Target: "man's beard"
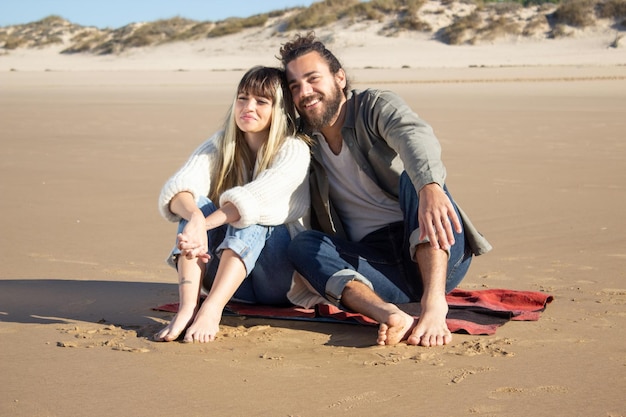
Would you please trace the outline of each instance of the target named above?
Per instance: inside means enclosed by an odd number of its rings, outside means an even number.
[[[336,83],[329,99],[325,99],[322,95],[318,95],[320,102],[324,107],[323,112],[318,116],[316,115],[312,116],[305,113],[304,112],[300,114],[308,127],[314,130],[320,130],[325,127],[329,126],[338,113],[343,99],[343,93]]]

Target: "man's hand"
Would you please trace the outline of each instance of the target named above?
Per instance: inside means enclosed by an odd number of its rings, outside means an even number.
[[[437,183],[432,183],[424,186],[419,192],[419,200],[418,219],[420,230],[420,241],[427,236],[429,236],[431,248],[448,250],[455,242],[453,230],[459,233],[462,231],[461,223],[450,200],[441,187]]]

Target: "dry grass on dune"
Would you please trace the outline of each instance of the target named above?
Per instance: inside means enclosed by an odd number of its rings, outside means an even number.
[[[137,48],[175,42],[220,37],[235,34],[250,28],[268,29],[275,34],[291,31],[314,30],[337,24],[346,29],[361,24],[375,24],[379,26],[378,36],[397,36],[403,32],[418,32],[431,34],[433,39],[448,44],[475,44],[509,36],[554,38],[570,36],[577,30],[602,25],[614,28],[619,35],[626,26],[626,0],[566,0],[556,3],[544,0],[526,0],[503,2],[494,2],[479,0],[373,0],[364,3],[357,0],[326,0],[314,3],[307,8],[293,8],[255,15],[247,18],[231,18],[215,22],[207,21],[201,22],[180,17],[142,23],[133,23],[117,29],[86,27],[72,23],[58,16],[50,16],[37,22],[0,28],[0,48],[5,54],[19,48],[42,48],[52,45],[62,45],[61,53],[67,54],[86,53],[98,55],[116,54]]]

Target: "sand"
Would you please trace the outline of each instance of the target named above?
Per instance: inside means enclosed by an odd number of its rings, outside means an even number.
[[[437,65],[364,69],[381,56],[356,62],[350,71],[355,87],[375,86],[395,90],[424,118],[433,125],[443,147],[450,190],[495,248],[490,254],[475,259],[461,289],[504,288],[547,292],[556,298],[537,322],[508,322],[493,336],[454,335],[451,345],[437,348],[373,346],[377,329],[365,326],[224,317],[218,339],[210,344],[154,343],[149,337],[173,316],[150,308],[178,300],[174,273],[163,262],[174,239],[175,226],[160,217],[155,203],[161,186],[193,149],[219,126],[241,71],[203,65],[189,71],[173,71],[167,55],[151,54],[152,66],[126,60],[100,68],[96,58],[73,57],[85,61],[83,67],[45,51],[0,57],[0,199],[2,242],[0,273],[0,416],[8,416],[402,416],[624,416],[626,384],[626,223],[623,212],[626,202],[626,61],[623,48],[614,50],[620,57],[572,62],[556,56],[576,56],[576,51],[553,48],[552,62],[532,61],[532,53],[519,53],[513,66],[503,60],[505,49],[494,46],[481,52],[490,65]],[[250,61],[230,56],[230,68],[246,68]],[[433,51],[425,59],[431,63],[443,62]],[[346,50],[346,60],[359,57],[356,50]],[[187,68],[197,61],[186,56]]]

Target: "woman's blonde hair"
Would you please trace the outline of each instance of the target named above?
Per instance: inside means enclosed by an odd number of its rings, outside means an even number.
[[[255,156],[251,154],[244,138],[244,133],[237,125],[234,110],[237,97],[241,94],[260,96],[272,100],[272,108],[270,126],[268,139],[259,151],[257,175],[268,167],[288,136],[294,136],[296,132],[294,109],[287,86],[284,72],[278,68],[255,66],[246,72],[240,81],[232,104],[228,113],[223,133],[218,143],[220,149],[219,158],[215,167],[209,198],[218,206],[219,196],[228,189],[245,184],[253,179],[251,173],[254,168]]]

